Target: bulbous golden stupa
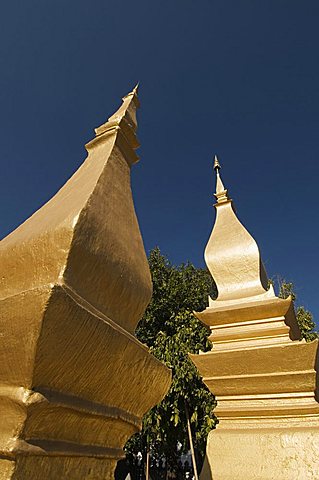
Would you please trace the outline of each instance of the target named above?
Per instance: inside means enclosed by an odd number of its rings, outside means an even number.
[[[272,286],[268,287],[267,277],[256,242],[237,218],[230,198],[220,176],[220,163],[215,156],[214,167],[216,171],[216,218],[214,227],[205,250],[206,263],[217,285],[218,295],[216,299],[209,299],[209,306],[202,312],[196,313],[197,317],[210,328],[213,347],[210,352],[190,355],[209,389],[216,395],[217,403],[216,414],[220,422],[216,429],[209,434],[206,460],[201,479],[226,480],[277,480],[318,479],[319,469],[318,451],[319,445],[319,405],[316,399],[318,393],[316,379],[318,341],[308,342],[302,341],[291,298],[283,299],[276,297]]]
[[[134,330],[151,297],[152,287],[150,272],[134,208],[130,182],[131,167],[138,159],[135,151],[138,146],[136,112],[139,103],[136,88],[125,97],[119,110],[104,124],[95,130],[97,136],[86,145],[88,156],[84,163],[54,197],[0,243],[0,480],[51,480],[112,479],[117,460],[124,456],[123,447],[127,439],[141,428],[141,419],[145,412],[162,399],[170,386],[170,372],[134,337]]]

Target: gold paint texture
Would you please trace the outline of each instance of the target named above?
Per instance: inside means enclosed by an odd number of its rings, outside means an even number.
[[[318,340],[308,343],[300,339],[300,332],[296,319],[291,298],[283,299],[276,297],[272,287],[267,288],[267,278],[256,242],[237,218],[232,203],[220,177],[220,162],[215,158],[214,166],[217,175],[216,194],[216,221],[205,251],[205,261],[217,285],[218,298],[209,300],[209,306],[202,312],[195,313],[197,317],[210,328],[213,347],[210,352],[190,355],[208,387],[216,396],[217,401],[216,414],[220,422],[216,429],[209,433],[205,463],[202,473],[202,479],[225,480],[270,480],[319,479],[319,405],[316,399],[318,392],[316,380]]]
[[[118,459],[123,456],[122,448],[129,437],[140,429],[142,415],[162,399],[170,386],[171,372],[149,353],[147,347],[134,338],[134,331],[151,297],[152,287],[148,264],[134,208],[130,184],[130,168],[138,159],[135,150],[139,145],[136,135],[137,88],[125,97],[119,110],[103,125],[96,129],[96,137],[86,145],[88,156],[80,168],[52,199],[0,243],[0,416],[0,480],[81,479],[111,479]]]

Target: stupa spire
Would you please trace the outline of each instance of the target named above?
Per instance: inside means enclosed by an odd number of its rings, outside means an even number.
[[[137,83],[133,89],[132,91],[134,95],[135,93],[137,96],[139,86],[139,82],[137,82]]]
[[[214,157],[214,169],[218,172],[221,167],[220,163],[216,154]]]
[[[216,191],[215,196],[217,200],[217,203],[222,203],[226,202],[230,200],[228,196],[227,189],[225,188],[221,178],[220,173],[221,166],[218,158],[216,154],[214,157],[214,162],[213,167],[216,173]]]
[[[210,238],[205,251],[205,257],[206,263],[217,285],[218,291],[217,301],[251,297],[258,295],[265,294],[267,290],[267,278],[262,263],[257,243],[238,219],[233,208],[232,201],[229,197],[220,175],[221,165],[217,156],[215,154],[213,167],[216,173],[216,191],[215,196],[217,200],[216,206],[216,221]]]

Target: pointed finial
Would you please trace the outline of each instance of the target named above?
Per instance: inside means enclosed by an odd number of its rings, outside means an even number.
[[[122,104],[118,110],[114,114],[108,118],[108,121],[103,124],[95,129],[96,136],[100,136],[108,130],[118,127],[124,128],[124,124],[126,121],[128,127],[134,135],[137,128],[136,110],[139,106],[139,101],[137,95],[137,91],[139,84],[138,82],[133,89],[126,95],[122,98]],[[137,139],[135,149],[139,146]],[[126,135],[128,131],[127,129]]]
[[[215,171],[219,171],[221,168],[221,166],[218,159],[217,155],[215,155],[214,158],[214,163],[213,167]]]
[[[133,97],[137,97],[138,93],[139,83],[139,81],[132,90],[128,94],[124,96],[122,100],[126,99],[124,98]]]
[[[215,196],[217,200],[217,204],[224,203],[230,200],[228,197],[227,192],[227,188],[226,190],[221,179],[219,171],[221,168],[217,155],[215,155],[214,158],[214,163],[213,167],[216,172],[216,191]]]
[[[137,95],[139,86],[140,81],[139,83],[138,81],[136,85],[133,89],[133,93],[136,95]]]

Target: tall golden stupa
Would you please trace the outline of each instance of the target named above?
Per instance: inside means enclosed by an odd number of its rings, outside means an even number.
[[[291,298],[283,299],[277,297],[268,281],[257,244],[250,234],[237,218],[232,202],[220,176],[220,163],[215,156],[214,168],[216,172],[216,221],[205,251],[205,261],[217,285],[218,298],[209,300],[209,306],[202,312],[196,313],[197,317],[211,329],[212,351],[191,356],[208,388],[216,395],[217,403],[216,413],[220,423],[209,435],[206,460],[201,479],[226,480],[317,480],[319,476],[319,406],[317,399],[316,368],[318,341],[308,342],[302,341]]]
[[[86,146],[88,156],[82,165],[55,196],[0,243],[0,480],[111,480],[118,460],[124,456],[123,447],[129,437],[140,430],[143,415],[164,397],[170,385],[171,373],[134,335],[135,328],[152,296],[151,276],[134,207],[130,182],[131,167],[139,160],[135,151],[138,146],[136,111],[139,105],[136,88],[123,98],[123,104],[104,124],[95,130],[96,136]]]

